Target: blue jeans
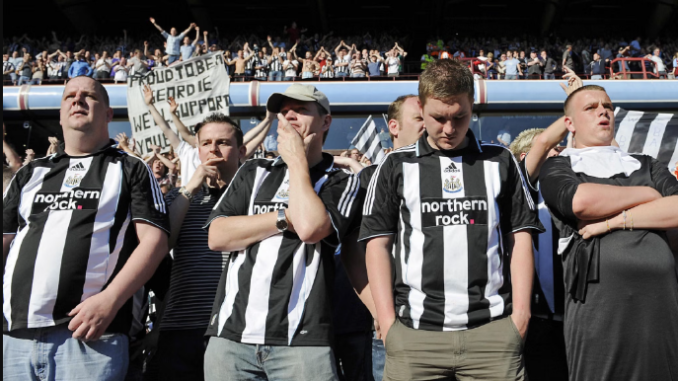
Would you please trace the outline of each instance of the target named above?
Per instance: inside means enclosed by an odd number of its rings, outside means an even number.
[[[173,63],[174,62],[179,60],[180,59],[180,55],[169,55],[168,58],[168,65]]]
[[[382,340],[377,338],[376,330],[373,334],[372,353],[372,357],[373,377],[375,381],[379,381],[383,380],[383,375],[385,366],[386,358],[386,351]]]
[[[351,74],[351,77],[354,78],[365,78],[366,76],[365,74],[361,74],[355,73],[357,74]]]
[[[27,76],[19,76],[17,86],[20,86],[24,84],[30,84],[32,80],[32,78]]]
[[[591,80],[602,80],[602,75],[592,75],[591,78]]]
[[[295,77],[287,77],[287,76],[282,80],[287,81],[293,81]]]
[[[283,73],[282,71],[273,71],[269,72],[269,81],[282,81]]]
[[[555,78],[555,74],[553,73],[544,73],[544,79],[547,80],[554,80]]]
[[[349,73],[347,72],[336,72],[335,75],[335,77],[348,77]]]
[[[129,345],[127,336],[119,334],[110,334],[102,336],[100,340],[86,343],[72,338],[72,332],[68,330],[67,325],[63,324],[56,327],[33,329],[22,329],[3,335],[3,380],[78,381],[78,380],[121,381],[125,379],[129,361]]]
[[[518,79],[518,75],[516,74],[507,74],[505,79],[508,80],[516,80]]]
[[[211,337],[205,355],[205,381],[263,381],[267,380],[284,381],[338,381],[334,356],[330,347],[299,347],[255,345],[243,344],[217,337]]]

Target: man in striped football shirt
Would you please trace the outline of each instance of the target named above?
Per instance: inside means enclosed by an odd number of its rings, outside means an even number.
[[[324,94],[311,85],[294,84],[283,93],[272,94],[266,106],[270,112],[279,113],[278,150],[281,156],[275,160],[259,159],[250,161],[241,167],[208,221],[210,246],[212,250],[233,252],[219,286],[208,333],[211,337],[205,356],[205,375],[207,380],[284,379],[319,381],[333,381],[338,378],[331,348],[333,332],[331,291],[334,285],[334,254],[360,207],[357,197],[360,186],[358,175],[335,168],[332,156],[321,151],[332,121],[329,102]]]
[[[128,364],[128,336],[132,320],[132,297],[149,279],[168,250],[167,241],[169,226],[161,191],[145,162],[114,147],[108,136],[108,125],[113,116],[107,92],[100,83],[88,77],[77,77],[66,84],[62,98],[60,122],[63,128],[64,143],[54,155],[33,161],[18,171],[3,198],[3,254],[6,261],[3,285],[3,378],[22,380],[44,378],[70,380],[124,380]]]
[[[507,149],[496,145],[480,143],[469,128],[474,96],[473,76],[460,61],[440,60],[429,65],[419,81],[419,95],[426,131],[416,144],[391,152],[382,162],[372,178],[365,200],[360,239],[367,242],[367,266],[371,290],[386,348],[385,380],[450,378],[471,379],[521,380],[525,379],[522,350],[530,314],[530,296],[533,276],[532,229],[543,230],[516,160]]]

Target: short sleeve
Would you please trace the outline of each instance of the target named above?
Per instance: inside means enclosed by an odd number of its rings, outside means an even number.
[[[179,193],[179,188],[175,188],[170,191],[169,191],[165,197],[165,201],[167,208],[169,208],[173,202],[178,197]]]
[[[540,232],[544,231],[543,226],[539,220],[536,210],[536,205],[530,193],[525,179],[515,159],[511,155],[508,161],[507,176],[505,184],[504,184],[506,191],[502,192],[501,201],[499,202],[501,227],[503,232],[514,232],[527,229],[533,229]]]
[[[3,196],[3,234],[16,234],[20,226],[19,219],[19,208],[21,200],[21,192],[22,190],[21,179],[24,172],[28,172],[27,167],[23,167],[15,175]]]
[[[656,190],[661,193],[663,197],[678,195],[678,180],[668,169],[666,165],[652,158],[652,179]]]
[[[542,167],[540,174],[540,181],[542,196],[551,211],[569,220],[569,222],[575,223],[578,220],[573,211],[573,200],[580,182],[573,170],[571,168],[569,158],[565,157],[554,157],[548,159]]]
[[[249,161],[239,169],[225,192],[215,206],[204,229],[208,229],[212,222],[219,218],[235,216],[241,216],[248,215],[249,200],[251,195],[252,189],[251,185],[252,181],[252,169],[256,167],[253,161]]]
[[[341,172],[334,175],[320,190],[318,194],[326,209],[331,219],[332,224],[336,234],[326,237],[324,241],[330,245],[336,247],[349,231],[355,216],[360,210],[361,206],[359,194],[360,190],[360,179],[358,175]]]
[[[384,160],[377,169],[370,182],[368,187],[363,210],[363,216],[359,240],[366,240],[378,236],[397,234],[397,226],[399,218],[399,198],[397,194],[397,188],[398,184],[394,180],[394,163],[393,156],[389,155]]]
[[[169,233],[169,220],[166,206],[161,189],[151,172],[149,167],[141,159],[132,159],[128,181],[130,192],[131,205],[130,206],[132,221],[141,221],[149,223]]]

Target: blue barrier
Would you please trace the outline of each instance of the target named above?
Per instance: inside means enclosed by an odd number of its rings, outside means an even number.
[[[559,85],[559,81],[531,80],[510,81],[476,81],[475,109],[479,111],[560,111],[566,96]],[[385,112],[389,104],[399,96],[406,94],[418,94],[417,81],[372,81],[368,82],[310,82],[328,96],[334,112],[340,113],[361,112]],[[631,109],[646,110],[678,110],[678,80],[605,80],[603,81],[584,81],[585,84],[597,84],[606,88],[615,106]],[[3,112],[59,110],[63,86],[24,86],[20,87],[3,87]],[[268,97],[275,92],[282,92],[291,84],[284,82],[269,83],[256,81],[247,83],[232,83],[230,87],[231,114],[245,114],[252,111],[262,111]],[[119,114],[126,115],[127,107],[127,85],[105,85],[109,93],[112,108]]]

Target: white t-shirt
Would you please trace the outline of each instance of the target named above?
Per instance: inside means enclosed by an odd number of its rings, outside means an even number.
[[[295,64],[298,68],[298,61],[296,60],[287,60],[283,62],[283,67],[285,70],[285,77],[295,77],[297,74],[295,67],[294,69]],[[293,65],[289,67],[288,67],[291,63]]]
[[[128,76],[128,68],[119,65],[115,67],[115,75],[114,77],[115,81],[125,81],[126,83]]]
[[[388,66],[388,70],[387,74],[395,74],[399,73],[399,61],[397,58],[393,57],[389,57],[387,61],[386,62]]]
[[[97,62],[95,66],[96,70],[106,72],[110,72],[111,64],[111,60],[109,59],[100,58]]]
[[[660,57],[652,55],[650,59],[652,61],[656,64],[655,67],[655,75],[656,73],[665,71],[665,66],[663,62]]]
[[[202,165],[201,164],[197,148],[193,147],[189,144],[184,141],[182,141],[179,146],[176,150],[176,154],[179,156],[181,163],[181,167],[182,185],[188,184],[195,172],[198,166]]]

